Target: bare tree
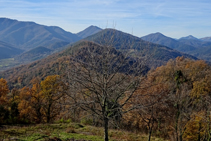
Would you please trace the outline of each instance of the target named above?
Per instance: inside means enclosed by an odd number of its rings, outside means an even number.
[[[82,42],[83,46],[73,51],[73,56],[70,62],[70,67],[67,72],[69,78],[69,82],[70,90],[77,90],[77,96],[81,99],[75,98],[76,95],[70,91],[68,94],[78,106],[87,111],[93,114],[102,120],[104,124],[104,140],[108,141],[108,128],[109,120],[112,119],[120,120],[121,115],[136,108],[132,104],[128,107],[127,105],[137,89],[139,85],[141,80],[141,76],[146,68],[143,64],[143,60],[135,58],[136,51],[131,41],[130,46],[129,45],[127,40],[127,46],[117,48],[123,52],[121,52],[116,50],[113,45],[116,40],[115,38],[114,40],[115,32],[109,37],[108,41],[105,36],[102,44],[98,44],[93,42]],[[131,51],[134,57],[131,57]]]

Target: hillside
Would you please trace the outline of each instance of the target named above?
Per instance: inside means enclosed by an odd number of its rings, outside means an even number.
[[[157,44],[142,40],[142,39],[132,35],[116,30],[112,29],[111,29],[106,29],[96,34],[84,39],[85,40],[93,41],[97,43],[105,45],[110,45],[107,43],[111,43],[109,44],[117,49],[130,54],[130,56],[133,56],[134,52],[139,52],[138,56],[134,56],[139,58],[146,59],[146,63],[150,68],[152,67],[156,67],[164,64],[170,59],[174,59],[179,56],[184,56],[189,58],[196,59],[196,57],[186,54],[177,51],[165,46]]]
[[[39,77],[43,78],[49,75],[56,74],[61,74],[65,73],[69,61],[72,55],[78,52],[82,52],[80,50],[85,47],[90,48],[99,46],[109,44],[110,39],[113,38],[114,40],[110,45],[130,58],[138,59],[143,61],[143,65],[149,68],[156,67],[164,64],[170,59],[174,59],[179,56],[184,56],[189,58],[198,59],[190,55],[184,54],[167,47],[160,45],[151,43],[143,40],[137,37],[115,30],[111,29],[107,29],[85,39],[91,41],[81,41],[76,43],[65,50],[59,53],[51,55],[46,58],[39,60],[29,64],[10,69],[4,72],[0,73],[0,77],[6,78],[11,86],[19,85],[19,81],[22,80],[22,86],[28,85],[32,78]],[[85,55],[81,55],[82,58]],[[96,42],[97,43],[93,43],[93,41]]]
[[[60,51],[65,49],[69,42],[59,41],[61,42],[56,42],[51,44],[48,46],[44,47],[40,47],[34,48],[28,51],[26,51],[23,53],[22,53],[23,51],[15,55],[11,56],[9,56],[9,58],[12,57],[15,59],[0,59],[0,71],[2,71],[19,65],[29,63],[43,58],[48,56],[49,55]],[[5,52],[2,56],[6,54],[7,53],[11,53],[14,52],[10,50],[6,50],[6,53]],[[0,52],[3,51],[0,47]]]
[[[45,47],[40,46],[40,47],[35,48],[26,52],[25,52],[22,54],[14,58],[18,61],[21,62],[29,62],[37,60],[45,57],[51,53],[53,51]]]
[[[211,37],[203,37],[205,38],[200,38],[200,40],[207,41],[211,42]]]
[[[199,39],[191,35],[188,36],[184,37],[182,37],[178,40],[186,39],[184,40],[199,40]]]
[[[94,47],[99,49],[99,54],[101,51],[102,46],[93,42],[81,41],[82,42],[78,42],[78,44],[63,51],[59,53],[51,55],[46,58],[39,60],[29,64],[10,69],[1,73],[0,72],[0,76],[1,78],[5,78],[8,80],[10,87],[14,87],[15,86],[20,87],[24,86],[29,85],[31,80],[36,77],[40,77],[42,79],[49,75],[58,74],[65,74],[67,70],[67,65],[68,67],[70,59],[74,54],[76,58],[77,57],[82,57],[83,59],[83,56],[87,55],[86,49],[85,51],[84,48],[92,48]],[[44,49],[41,47],[35,50],[39,50],[40,49]],[[113,52],[117,52],[116,51],[113,47]],[[19,83],[21,80],[21,84]],[[121,55],[121,53],[118,54]],[[32,52],[34,51],[29,51]]]
[[[77,41],[81,39],[76,35],[66,31],[59,27],[53,26],[48,26],[40,25],[36,23],[32,22],[25,22],[4,18],[0,18],[0,40],[11,44],[16,46],[18,48],[25,50],[29,50],[36,47],[41,46],[47,46],[53,43],[62,41],[71,43]]]
[[[179,51],[184,52],[192,51],[196,49],[195,47],[181,43],[176,40],[166,36],[160,33],[152,33],[154,34],[150,34],[143,37],[141,37],[141,39],[154,43],[166,46]]]
[[[186,44],[192,46],[196,48],[201,48],[202,49],[204,47],[211,46],[211,42],[201,40],[197,39],[183,39],[185,38],[177,40],[181,43]]]
[[[210,46],[202,47],[204,48],[199,48],[193,51],[189,52],[191,54],[197,57],[197,58],[205,60],[211,62],[211,44]]]
[[[52,50],[61,50],[65,48],[65,46],[69,44],[69,42],[61,41],[60,42],[56,42],[51,44],[48,46],[46,47]]]
[[[13,57],[16,55],[17,55],[23,52],[23,50],[16,48],[9,44],[4,42],[0,41],[0,59],[12,58]]]
[[[21,87],[29,84],[32,79],[36,77],[44,78],[49,75],[57,74],[61,74],[65,73],[69,61],[73,52],[79,50],[80,48],[92,46],[97,44],[90,44],[84,41],[83,41],[72,47],[70,47],[63,51],[59,53],[54,54],[40,60],[36,61],[32,63],[9,69],[7,71],[1,72],[0,73],[0,78],[5,78],[8,80],[10,87],[15,87],[13,86],[20,87]],[[22,82],[22,84],[19,83],[20,79]]]
[[[76,34],[81,38],[85,38],[94,34],[98,32],[102,31],[102,29],[96,26],[92,26],[94,25],[90,26],[82,31]]]

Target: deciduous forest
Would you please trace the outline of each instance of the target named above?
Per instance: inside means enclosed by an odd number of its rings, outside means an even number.
[[[198,60],[196,61],[182,57],[178,57],[174,60],[169,60],[167,64],[155,69],[151,69],[146,75],[139,75],[135,73],[138,66],[138,62],[132,63],[122,56],[112,50],[104,50],[99,57],[106,58],[105,53],[110,58],[109,62],[113,62],[108,64],[105,59],[102,59],[103,62],[94,62],[95,68],[91,62],[98,60],[93,55],[97,51],[94,47],[90,50],[86,50],[92,53],[92,58],[89,57],[82,61],[79,54],[76,62],[72,64],[67,73],[60,75],[49,75],[43,80],[36,78],[32,79],[29,87],[18,88],[9,89],[6,79],[0,78],[0,121],[1,125],[10,124],[20,124],[51,123],[62,119],[77,122],[84,121],[88,124],[96,126],[105,126],[105,140],[108,140],[107,130],[112,128],[147,133],[149,141],[152,135],[157,136],[167,139],[180,141],[185,140],[193,141],[204,140],[210,140],[211,116],[210,114],[211,110],[210,101],[211,103],[211,67],[204,61]],[[130,66],[127,71],[121,68],[123,61],[130,62]],[[109,67],[116,68],[111,70]]]

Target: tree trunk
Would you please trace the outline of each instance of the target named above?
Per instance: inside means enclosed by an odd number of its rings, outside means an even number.
[[[106,116],[104,119],[104,141],[109,141],[108,136],[108,118]]]
[[[180,137],[180,141],[182,141],[182,134],[180,134],[179,139]]]
[[[51,112],[51,104],[48,105],[47,114],[47,123],[49,123],[51,118],[50,116]]]
[[[42,122],[42,118],[41,107],[39,105],[37,109],[36,108],[37,119],[37,123],[41,123]]]
[[[148,135],[148,141],[152,140],[151,139],[152,128],[150,127]]]

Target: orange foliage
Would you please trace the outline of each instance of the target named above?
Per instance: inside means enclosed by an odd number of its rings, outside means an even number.
[[[5,79],[1,78],[0,81],[0,104],[2,104],[2,105],[6,103],[7,101],[6,95],[8,94],[9,90],[7,83],[7,81]]]

